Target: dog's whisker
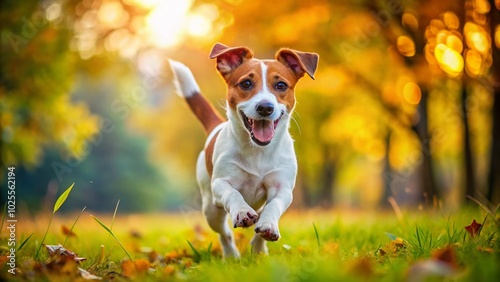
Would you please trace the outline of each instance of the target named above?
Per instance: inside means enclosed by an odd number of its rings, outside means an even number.
[[[298,131],[299,135],[301,135],[301,131],[299,123],[297,121],[293,116],[294,115],[290,115],[290,120],[291,120],[296,124]],[[300,118],[300,115],[299,116]]]

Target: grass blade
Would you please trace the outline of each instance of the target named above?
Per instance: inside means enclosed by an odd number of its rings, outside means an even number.
[[[126,254],[130,260],[133,260],[129,253],[127,251],[118,239],[109,228],[96,217],[92,215],[91,215],[94,219],[95,220],[112,236],[117,242]]]
[[[478,200],[473,197],[469,195],[466,195],[466,197],[473,201],[477,204],[485,211],[489,214],[492,220],[498,225],[500,225],[500,222],[496,219],[495,215],[498,210],[498,207],[500,207],[500,205],[496,208],[495,212],[494,212],[485,205]]]
[[[118,199],[117,204],[116,204],[112,219],[111,225],[110,226],[110,230],[112,230],[114,223],[118,208],[120,203],[120,199]]]
[[[32,233],[24,240],[23,241],[19,246],[17,250],[19,252],[24,246],[32,236],[34,233]]]
[[[120,202],[120,199],[118,199],[117,204],[116,204],[112,219],[111,224],[109,229],[112,231],[113,227],[117,212]],[[106,246],[108,249],[109,245],[109,239],[110,239],[108,235],[108,238],[106,242]]]
[[[38,256],[48,232],[55,213],[62,205],[64,203],[72,189],[75,183],[74,183],[68,188],[59,196],[54,205],[54,209],[45,233],[41,242],[38,248],[35,256],[35,260],[37,260]]]
[[[72,232],[74,227],[82,214],[86,208],[86,206],[85,206],[80,213],[74,222],[70,229],[70,230],[67,235],[62,245],[64,247],[69,237]]]
[[[209,254],[211,254],[212,244],[212,243],[211,241],[208,247],[207,252]]]
[[[96,217],[92,215],[90,216],[101,225],[108,233],[112,235],[113,234],[111,230],[103,223]]]
[[[320,247],[320,241],[318,232],[316,227],[314,223],[314,222],[312,223],[314,230],[316,239],[318,247],[319,249]]]
[[[62,205],[66,200],[73,187],[75,183],[73,183],[70,187],[65,190],[67,191],[65,191],[60,195],[55,204],[54,207],[53,213],[55,213]]]
[[[41,242],[38,248],[35,256],[35,260],[37,260],[39,255],[39,253],[43,245],[44,241],[46,237],[52,221],[54,216],[54,213],[52,213],[46,230]]]
[[[199,262],[201,261],[201,255],[194,247],[190,242],[191,241],[186,240],[188,244],[194,253],[194,259],[193,257],[194,262],[198,263]]]

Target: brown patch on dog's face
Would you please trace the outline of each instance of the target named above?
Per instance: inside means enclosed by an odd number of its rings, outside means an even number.
[[[272,60],[264,62],[267,66],[267,86],[270,92],[276,96],[278,103],[285,105],[288,113],[291,112],[295,104],[295,100],[294,89],[297,82],[297,78],[291,70],[280,62],[278,61]]]
[[[291,112],[295,104],[294,89],[297,79],[292,70],[280,62],[275,60],[262,60],[252,59],[245,62],[225,77],[228,86],[227,99],[229,105],[231,109],[236,110],[239,103],[246,101],[260,92],[264,91],[263,87],[267,87],[266,90],[275,95],[278,102],[285,105],[288,113]],[[262,62],[267,66],[266,77],[266,86],[263,85]],[[246,88],[248,84],[250,87]]]
[[[252,59],[246,61],[231,73],[226,76],[226,80],[228,89],[227,94],[227,100],[229,105],[231,109],[236,110],[238,104],[249,99],[256,94],[262,91],[262,70],[259,60]],[[249,89],[244,88],[243,82],[249,81],[251,85]]]

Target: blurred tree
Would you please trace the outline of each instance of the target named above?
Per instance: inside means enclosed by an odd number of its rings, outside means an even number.
[[[131,59],[135,53],[125,59],[104,48],[104,39],[96,43],[89,40],[89,30],[107,30],[96,26],[82,25],[87,34],[81,34],[82,24],[78,20],[81,13],[100,3],[90,1],[36,1],[13,3],[2,2],[0,19],[2,34],[2,46],[0,60],[2,71],[0,89],[0,149],[2,166],[18,166],[20,200],[25,201],[31,209],[38,209],[44,196],[53,198],[58,187],[75,181],[80,189],[74,190],[77,197],[69,200],[68,209],[79,209],[85,204],[89,209],[103,210],[113,206],[118,197],[122,199],[121,209],[131,211],[146,211],[169,205],[170,209],[178,204],[182,193],[175,191],[166,192],[171,186],[147,159],[147,140],[130,134],[124,122],[146,97],[150,78],[139,81]],[[87,20],[96,20],[96,10],[86,15]],[[144,10],[127,5],[136,14],[143,14]],[[105,13],[104,22],[113,12],[112,8]],[[102,52],[87,53],[97,46]],[[112,87],[106,84],[127,85],[121,88]]]
[[[492,91],[494,101],[492,110],[492,119],[493,121],[491,135],[491,153],[488,178],[488,184],[487,199],[496,206],[500,201],[500,1],[489,0],[490,12],[490,17],[489,26],[491,37],[491,48],[493,64],[492,65]]]
[[[76,103],[70,99],[68,94],[72,89],[77,69],[77,56],[68,49],[68,43],[71,37],[71,32],[64,28],[59,28],[47,20],[48,14],[38,1],[22,2],[2,1],[0,19],[2,42],[0,57],[1,76],[0,91],[0,150],[2,166],[23,165],[31,168],[39,163],[47,147],[54,145],[74,156],[81,154],[81,143],[98,131],[98,118],[89,112],[88,108],[82,103]]]
[[[464,62],[464,70],[461,76],[462,87],[461,100],[462,121],[464,125],[464,140],[465,196],[479,197],[481,193],[480,184],[475,179],[476,174],[472,146],[470,123],[470,112],[468,105],[472,95],[470,92],[475,90],[473,83],[479,84],[482,87],[490,88],[491,84],[488,80],[487,75],[492,62],[490,46],[487,42],[491,40],[487,31],[487,15],[490,9],[486,0],[464,0],[457,13],[460,17],[460,22],[462,25],[462,32],[463,44],[462,42],[463,50],[462,54]],[[443,21],[449,25],[452,19],[444,14]]]
[[[38,200],[50,197],[47,201],[49,210],[57,194],[54,190],[62,189],[73,182],[77,183],[62,210],[76,211],[85,206],[91,211],[112,211],[118,199],[120,199],[120,210],[127,212],[144,212],[156,210],[175,209],[179,204],[181,196],[172,186],[148,160],[148,142],[146,138],[135,135],[127,128],[126,123],[134,108],[138,106],[138,102],[133,100],[124,100],[140,82],[131,74],[127,71],[131,66],[126,63],[115,63],[107,71],[102,73],[100,79],[90,78],[85,75],[80,75],[76,90],[72,96],[75,100],[87,104],[92,113],[98,114],[106,125],[94,136],[86,140],[84,154],[81,158],[68,162],[64,155],[52,150],[48,150],[39,167],[31,170],[19,169],[18,174],[19,199],[26,202],[30,210],[35,211],[43,207],[44,202]],[[114,76],[118,74],[128,80],[119,84],[115,84]],[[54,163],[66,169],[61,172],[54,171]],[[48,183],[48,190],[43,189]]]
[[[422,149],[421,178],[425,194],[428,198],[427,203],[434,203],[441,193],[436,187],[435,178],[436,169],[432,168],[436,150],[430,147],[436,144],[435,139],[442,138],[443,131],[429,126],[433,117],[429,113],[429,99],[431,90],[440,88],[436,82],[440,84],[447,80],[456,80],[460,86],[460,98],[459,107],[456,111],[461,120],[464,179],[464,191],[462,195],[477,195],[480,184],[474,177],[480,173],[475,173],[474,159],[471,136],[470,116],[473,112],[470,105],[475,97],[468,92],[476,92],[478,88],[484,87],[484,77],[491,63],[488,49],[480,42],[487,42],[487,34],[483,26],[486,22],[485,15],[488,11],[486,1],[447,2],[420,1],[394,12],[396,28],[386,28],[383,33],[387,40],[399,51],[409,69],[413,71],[418,83],[421,98],[418,104],[418,114],[412,119],[416,122],[411,128],[419,137]],[[368,2],[368,6],[374,11],[383,11],[381,6],[375,7],[373,2]],[[434,74],[437,80],[432,78],[428,73]],[[390,14],[385,14],[386,19],[390,18]],[[460,196],[462,202],[466,197]]]
[[[443,6],[448,4],[439,3],[432,1],[421,1],[407,7],[403,6],[399,6],[391,7],[389,3],[382,2],[387,6],[376,6],[374,1],[367,1],[368,8],[374,13],[378,13],[375,11],[385,11],[386,18],[381,19],[394,26],[393,28],[384,28],[382,33],[387,41],[400,54],[402,59],[408,70],[412,71],[417,83],[415,89],[418,96],[416,101],[417,105],[417,111],[412,119],[413,123],[410,128],[418,137],[421,153],[421,160],[420,165],[415,169],[418,171],[422,189],[422,202],[431,205],[441,198],[441,193],[436,184],[430,146],[434,137],[430,134],[429,125],[428,102],[430,89],[432,86],[426,70],[425,51],[426,40],[425,33],[431,23],[431,20],[435,17],[443,10]],[[379,12],[379,17],[385,16]]]

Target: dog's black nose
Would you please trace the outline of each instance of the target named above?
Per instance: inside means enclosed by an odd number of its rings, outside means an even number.
[[[259,103],[256,108],[257,113],[258,113],[262,116],[266,117],[271,115],[274,111],[274,105],[270,102],[266,102]]]

